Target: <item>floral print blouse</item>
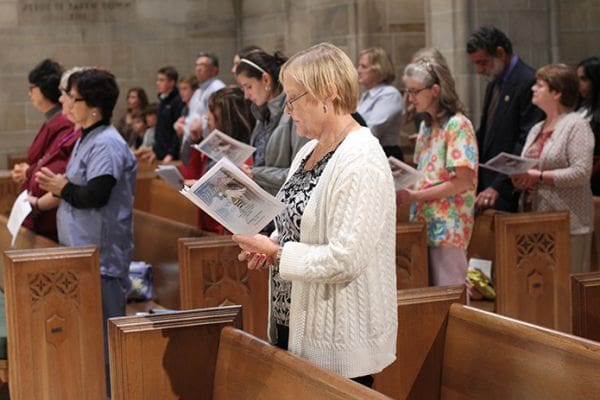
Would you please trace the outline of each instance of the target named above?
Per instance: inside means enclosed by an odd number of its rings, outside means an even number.
[[[411,219],[427,223],[428,245],[432,247],[447,246],[453,246],[466,250],[471,237],[474,223],[474,208],[476,196],[478,161],[478,153],[475,133],[470,120],[463,115],[458,113],[443,122],[439,129],[433,131],[422,122],[420,128],[415,148],[414,160],[418,170],[424,175],[415,183],[415,190],[423,190],[450,180],[455,176],[456,167],[467,167],[475,172],[474,176],[473,189],[445,198],[418,202],[411,206]]]

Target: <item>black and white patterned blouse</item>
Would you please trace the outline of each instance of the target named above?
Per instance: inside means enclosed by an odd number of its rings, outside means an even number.
[[[303,160],[297,170],[284,185],[276,197],[285,204],[285,208],[275,219],[276,228],[279,234],[279,240],[281,247],[288,241],[300,242],[300,224],[305,208],[318,181],[329,160],[335,151],[335,149],[323,157],[311,170],[305,171],[305,164],[312,152]],[[277,325],[289,326],[289,317],[291,290],[292,283],[281,278],[278,272],[274,271],[271,276],[272,282],[272,314]]]

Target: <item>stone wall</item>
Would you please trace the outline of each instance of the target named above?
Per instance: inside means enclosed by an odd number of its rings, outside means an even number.
[[[196,53],[201,50],[215,51],[223,61],[225,72],[229,70],[236,43],[237,29],[235,1],[218,2],[207,0],[172,0],[168,2],[160,0],[98,0],[94,1],[76,0],[56,0],[12,1],[0,1],[0,46],[2,53],[0,60],[0,84],[3,89],[0,93],[0,169],[5,167],[5,154],[26,152],[44,117],[31,106],[27,94],[27,75],[30,69],[44,57],[54,58],[68,68],[75,65],[96,65],[108,68],[117,76],[122,93],[114,116],[119,117],[124,111],[124,101],[127,88],[140,85],[146,89],[150,98],[155,99],[155,74],[157,69],[168,64],[173,65],[182,73],[192,73]]]
[[[558,13],[559,48],[560,60],[566,63],[574,65],[586,58],[593,55],[600,56],[600,1],[596,0],[556,0],[559,5],[560,9]]]

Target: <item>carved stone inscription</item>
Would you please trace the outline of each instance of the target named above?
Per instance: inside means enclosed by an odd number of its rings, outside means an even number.
[[[108,22],[130,16],[135,7],[135,0],[123,1],[116,0],[92,1],[79,0],[61,1],[24,1],[18,3],[18,16],[19,24],[46,24],[52,22],[66,22],[71,21],[94,22]]]

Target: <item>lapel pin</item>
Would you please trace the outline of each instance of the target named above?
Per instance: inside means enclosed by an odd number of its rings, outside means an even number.
[[[508,95],[505,95],[504,100],[505,102],[509,102],[510,100],[510,95],[506,94]]]

